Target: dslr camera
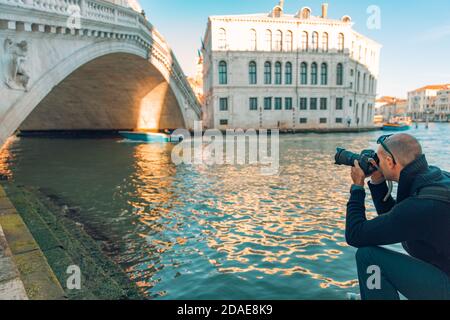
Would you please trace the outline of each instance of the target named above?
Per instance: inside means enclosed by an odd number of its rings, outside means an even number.
[[[377,165],[379,165],[379,159],[376,152],[373,150],[364,150],[359,154],[348,151],[342,148],[337,148],[337,152],[335,156],[335,164],[339,165],[352,166],[353,168],[355,160],[358,161],[359,165],[366,175],[367,176],[371,175],[378,170],[377,166],[373,165],[370,160],[374,160]]]

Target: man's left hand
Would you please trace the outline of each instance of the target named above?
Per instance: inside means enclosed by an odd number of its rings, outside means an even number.
[[[351,168],[351,177],[355,185],[363,186],[364,187],[366,176],[363,170],[361,169],[357,160],[355,160],[354,167]]]

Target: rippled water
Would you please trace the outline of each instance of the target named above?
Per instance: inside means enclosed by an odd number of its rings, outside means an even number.
[[[170,159],[171,145],[126,143],[118,139],[60,139],[26,138],[14,139],[0,156],[0,172],[7,173],[18,183],[41,187],[79,206],[82,220],[100,229],[120,248],[113,257],[150,298],[171,299],[344,299],[347,292],[357,292],[356,269],[354,263],[354,249],[347,246],[344,239],[345,209],[350,185],[349,168],[333,166],[333,156],[337,145],[357,151],[370,147],[375,149],[375,142],[380,132],[319,135],[313,134],[280,136],[280,176],[262,177],[258,167],[246,166],[174,166]],[[430,162],[449,170],[450,124],[433,124],[430,129],[411,130],[423,143]],[[368,201],[368,209],[373,214],[373,205]]]

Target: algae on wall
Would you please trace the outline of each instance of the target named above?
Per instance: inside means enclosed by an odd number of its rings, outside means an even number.
[[[138,287],[130,280],[123,270],[109,258],[104,253],[98,241],[94,240],[86,231],[82,224],[73,220],[66,215],[62,207],[57,204],[37,189],[19,186],[9,183],[2,183],[7,194],[19,213],[44,254],[49,264],[69,299],[104,299],[108,300],[127,299],[143,299],[143,295],[139,291]],[[81,289],[68,289],[66,283],[68,278],[71,274],[67,272],[69,266],[79,266],[81,273]]]

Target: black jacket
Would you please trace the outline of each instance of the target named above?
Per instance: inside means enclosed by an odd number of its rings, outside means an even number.
[[[376,246],[393,244],[401,242],[406,251],[412,256],[436,266],[450,276],[450,204],[443,201],[428,199],[419,199],[416,195],[424,186],[439,185],[450,190],[450,178],[439,169],[428,165],[425,155],[421,157],[402,170],[398,187],[397,200],[390,197],[386,203],[382,201],[388,191],[386,182],[379,185],[369,184],[375,206],[379,216],[371,221],[366,219],[364,202],[365,190],[353,190],[347,206],[346,239],[349,245],[356,247]]]

